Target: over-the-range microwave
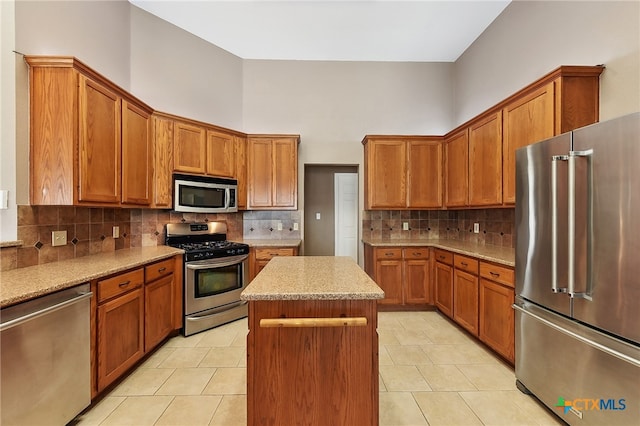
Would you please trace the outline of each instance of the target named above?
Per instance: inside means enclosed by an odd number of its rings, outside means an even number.
[[[174,211],[181,212],[212,213],[229,213],[238,211],[237,204],[237,180],[233,179],[211,177],[181,174],[174,174]]]

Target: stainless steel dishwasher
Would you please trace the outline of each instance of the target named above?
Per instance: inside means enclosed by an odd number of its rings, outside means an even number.
[[[78,286],[3,309],[0,313],[1,410],[0,425],[65,425],[91,403],[90,376],[90,297],[89,284]]]

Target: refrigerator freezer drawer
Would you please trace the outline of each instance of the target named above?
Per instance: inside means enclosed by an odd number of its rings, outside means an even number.
[[[640,401],[640,348],[615,339],[517,298],[515,307],[516,311],[516,378],[540,400],[566,422],[572,425],[637,425]]]

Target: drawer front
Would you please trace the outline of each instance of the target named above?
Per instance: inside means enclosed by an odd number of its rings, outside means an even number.
[[[444,250],[436,249],[435,252],[435,257],[436,261],[450,265],[453,265],[453,254],[450,252]]]
[[[171,274],[174,270],[174,266],[175,262],[173,258],[171,258],[166,260],[149,265],[145,267],[145,281],[148,282],[153,281],[163,276]]]
[[[269,260],[277,256],[294,256],[295,254],[294,248],[272,247],[274,248],[256,248],[256,260]]]
[[[98,303],[102,302],[129,291],[135,288],[142,286],[144,282],[144,269],[141,268],[136,270],[109,278],[104,280],[98,281]]]
[[[375,255],[376,259],[402,259],[402,248],[393,248],[387,247],[389,248],[375,248]]]
[[[454,257],[454,267],[457,269],[466,271],[478,275],[478,264],[479,264],[478,260],[464,256],[459,255],[455,254]]]
[[[404,259],[429,259],[429,251],[427,247],[408,247],[403,249],[403,253]]]
[[[497,265],[485,262],[480,262],[480,276],[488,279],[508,286],[514,288],[514,270],[508,267]]]

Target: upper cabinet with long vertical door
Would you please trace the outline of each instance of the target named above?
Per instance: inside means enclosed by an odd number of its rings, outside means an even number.
[[[387,209],[438,208],[442,207],[443,182],[442,175],[443,154],[442,137],[386,136],[378,136],[368,135],[363,140],[365,155],[365,209]]]
[[[247,209],[254,210],[297,210],[297,154],[299,139],[299,135],[249,135],[247,141]]]
[[[30,201],[32,205],[130,205],[149,206],[151,201],[151,177],[153,172],[150,139],[150,116],[153,110],[73,57],[38,57],[26,56],[25,61],[29,64],[30,90]]]
[[[512,206],[515,202],[515,149],[598,121],[599,93],[599,77],[604,68],[600,66],[561,66],[506,99],[452,130],[443,137],[377,135],[364,137],[365,193],[365,209],[459,208]],[[421,139],[442,140],[442,146],[416,149],[414,144]]]
[[[154,199],[153,206],[160,208],[172,208],[172,182],[174,121],[154,113],[153,118],[153,132],[153,166],[154,164],[153,193]]]

